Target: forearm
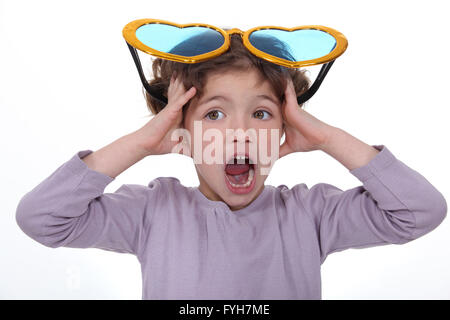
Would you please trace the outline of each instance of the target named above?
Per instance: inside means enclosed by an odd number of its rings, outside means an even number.
[[[323,151],[331,156],[343,165],[349,170],[361,167],[369,163],[376,155],[379,151],[373,147],[367,144],[339,128],[333,127],[326,143],[323,144],[319,149]]]
[[[139,146],[137,136],[135,132],[134,132],[120,138],[100,149],[88,155],[82,159],[89,168],[107,175],[113,178],[117,177],[121,173],[145,157],[146,153]]]

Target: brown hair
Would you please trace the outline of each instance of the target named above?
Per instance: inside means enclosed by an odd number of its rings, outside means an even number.
[[[156,87],[166,98],[171,76],[175,72],[183,81],[186,90],[195,85],[197,92],[195,97],[199,98],[203,95],[206,77],[209,73],[234,70],[244,71],[249,68],[257,68],[262,79],[268,80],[280,102],[284,100],[284,93],[287,83],[287,76],[291,76],[297,96],[306,91],[309,87],[310,82],[306,75],[304,70],[284,67],[267,61],[255,56],[243,45],[241,36],[237,34],[232,34],[230,40],[230,46],[229,50],[217,57],[198,63],[190,64],[186,63],[182,63],[156,58],[152,65],[153,79],[149,81],[149,84]],[[143,89],[148,109],[153,114],[157,114],[163,109],[164,105],[152,98],[145,89]],[[183,113],[188,105],[192,99],[183,107]]]

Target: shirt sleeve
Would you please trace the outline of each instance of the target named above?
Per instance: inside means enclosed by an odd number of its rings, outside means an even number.
[[[161,188],[160,181],[155,179],[147,186],[131,184],[125,184],[113,193],[103,193],[105,188],[114,178],[89,168],[81,158],[93,152],[92,150],[84,150],[76,153],[70,160],[65,163],[32,190],[22,197],[16,211],[16,220],[19,226],[29,237],[48,247],[97,248],[122,253],[139,254],[141,245],[146,235]]]
[[[322,264],[328,254],[350,248],[359,248],[390,244],[402,244],[417,238],[429,232],[438,226],[446,216],[447,210],[447,202],[441,193],[420,174],[406,165],[395,157],[385,145],[373,145],[379,152],[367,165],[348,171],[361,181],[363,185],[344,191],[330,184],[320,183],[309,189],[304,184],[294,185],[294,193],[302,207],[312,218],[314,224],[321,253]]]

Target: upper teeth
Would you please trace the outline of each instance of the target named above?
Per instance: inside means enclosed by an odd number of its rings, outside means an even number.
[[[245,163],[246,159],[248,159],[250,164],[253,164],[253,161],[246,156],[244,155],[239,155],[235,156],[232,160],[231,158],[231,163],[234,163],[234,159],[236,159],[239,164]]]

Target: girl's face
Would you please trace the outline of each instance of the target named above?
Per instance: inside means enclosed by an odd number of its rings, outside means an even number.
[[[184,118],[184,128],[189,131],[191,139],[190,150],[200,182],[199,189],[209,200],[226,202],[232,211],[246,207],[261,193],[264,187],[264,182],[274,162],[278,157],[280,142],[283,132],[283,120],[281,112],[281,106],[268,81],[262,81],[257,70],[251,69],[243,71],[229,71],[225,73],[209,74],[207,78],[203,96],[199,99],[194,96]],[[248,155],[254,165],[246,165],[235,160],[235,155]],[[237,166],[226,165],[233,160]]]

